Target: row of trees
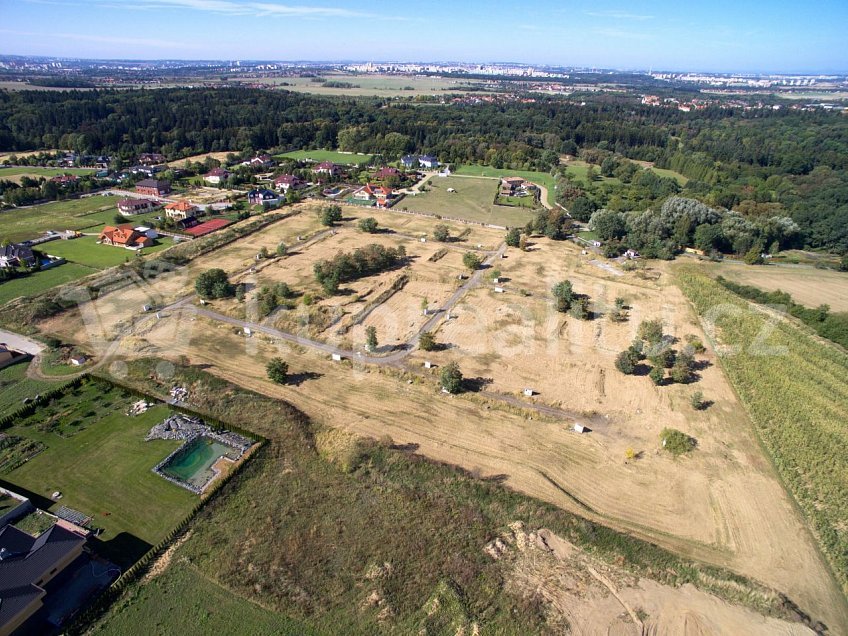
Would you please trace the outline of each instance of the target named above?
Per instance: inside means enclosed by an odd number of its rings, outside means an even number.
[[[314,264],[314,276],[327,294],[336,294],[340,283],[348,282],[369,275],[381,272],[392,268],[403,262],[406,257],[406,251],[404,246],[392,247],[386,247],[379,244],[370,244],[349,253],[339,252],[334,258],[319,261]]]

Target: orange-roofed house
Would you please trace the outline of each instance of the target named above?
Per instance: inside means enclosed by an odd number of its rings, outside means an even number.
[[[394,196],[393,190],[387,187],[373,184],[367,184],[353,193],[352,198],[357,202],[371,202],[375,203],[377,207],[388,207],[391,203]]]
[[[180,201],[169,203],[165,206],[165,213],[167,217],[176,220],[182,220],[195,215],[197,211],[197,207],[186,200],[180,200]]]
[[[133,228],[132,224],[125,224],[117,226],[105,226],[99,237],[99,241],[101,244],[117,246],[135,250],[153,245],[153,239]]]

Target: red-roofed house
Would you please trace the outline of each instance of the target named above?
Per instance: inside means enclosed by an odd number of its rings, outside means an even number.
[[[124,224],[116,227],[112,226],[106,226],[102,231],[99,238],[100,244],[118,246],[130,249],[138,249],[144,247],[150,247],[153,243],[153,239],[138,231],[129,224]]]
[[[295,190],[301,188],[305,185],[305,181],[294,175],[285,174],[277,177],[273,183],[276,190],[286,193],[290,188]]]
[[[229,178],[230,172],[223,168],[219,167],[213,169],[207,173],[203,176],[204,181],[210,184],[217,185]]]
[[[180,201],[169,203],[165,206],[165,213],[167,217],[176,220],[180,220],[194,215],[198,208],[186,200],[180,200]]]
[[[317,174],[326,174],[331,176],[335,176],[341,174],[341,169],[338,165],[328,161],[325,161],[318,164],[313,168],[313,172]]]
[[[65,174],[61,175],[57,175],[51,178],[51,182],[55,183],[63,187],[70,184],[74,184],[79,181],[79,177],[75,175],[68,175]]]
[[[388,207],[394,197],[393,189],[386,187],[373,184],[367,184],[353,193],[352,198],[358,202],[374,202],[379,207]]]

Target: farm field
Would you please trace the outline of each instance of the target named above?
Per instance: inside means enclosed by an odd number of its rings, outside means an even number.
[[[103,225],[114,223],[114,217],[117,212],[116,204],[118,199],[114,197],[91,196],[90,197],[60,201],[24,208],[14,208],[0,212],[0,238],[13,242],[34,238],[48,230],[83,230],[89,228],[95,228],[90,231],[99,231]],[[143,214],[126,221],[132,222],[146,218]]]
[[[355,85],[351,88],[343,88],[329,87],[308,78],[287,77],[279,78],[249,78],[250,82],[268,83],[277,86],[281,89],[320,95],[345,96],[414,97],[422,95],[431,95],[444,96],[448,94],[462,94],[467,92],[468,87],[480,86],[482,82],[471,80],[459,80],[435,77],[378,75],[370,74],[358,75],[329,73],[321,76],[330,81],[337,81]],[[282,83],[290,84],[285,87]]]
[[[97,171],[89,168],[47,168],[32,166],[24,167],[0,167],[0,179],[12,181],[19,184],[21,177],[26,176],[37,179],[41,177],[48,178],[64,174],[79,175],[77,176],[92,174]]]
[[[44,443],[47,449],[3,477],[10,483],[46,498],[54,491],[62,491],[63,498],[51,506],[52,510],[64,505],[93,516],[93,526],[104,528],[100,538],[107,553],[124,564],[131,563],[151,546],[157,544],[197,503],[198,497],[153,473],[151,469],[181,443],[174,440],[143,441],[149,429],[168,415],[169,409],[161,404],[136,417],[125,416],[125,410],[138,399],[117,389],[105,389],[94,383],[83,383],[8,429],[7,433]]]
[[[23,158],[42,153],[53,153],[60,152],[56,149],[43,149],[45,150],[22,151],[0,151],[0,163],[14,156],[19,158]]]
[[[96,272],[97,270],[86,266],[73,263],[67,263],[45,270],[35,272],[27,276],[5,281],[0,283],[0,305],[5,304],[11,300],[23,296],[31,296],[60,285],[72,282]]]
[[[597,430],[588,436],[575,436],[567,423],[550,421],[534,413],[498,410],[491,400],[439,396],[434,381],[423,378],[409,385],[365,367],[332,364],[324,355],[261,336],[249,339],[234,334],[230,326],[198,318],[191,332],[175,336],[186,317],[176,314],[122,341],[121,356],[158,355],[175,360],[184,355],[193,363],[210,365],[216,374],[291,402],[318,422],[376,438],[388,434],[399,444],[414,444],[422,454],[487,475],[500,475],[511,487],[687,555],[746,574],[786,592],[803,607],[834,625],[845,621],[845,605],[792,504],[762,456],[745,414],[714,362],[695,386],[653,387],[647,377],[621,377],[612,364],[619,340],[627,344],[638,320],[655,311],[687,330],[672,333],[701,333],[680,294],[672,287],[644,288],[641,283],[608,282],[602,277],[599,285],[610,284],[610,296],[626,288],[639,311],[628,326],[618,326],[602,339],[610,348],[593,351],[585,341],[599,325],[588,325],[581,338],[579,328],[566,327],[566,339],[547,348],[530,336],[530,354],[524,356],[509,330],[503,335],[504,358],[491,355],[489,345],[497,333],[485,328],[468,331],[470,340],[438,333],[436,341],[449,343],[449,351],[426,355],[441,364],[447,359],[457,359],[466,377],[494,378],[488,389],[513,394],[528,384],[540,392],[539,402],[558,404],[575,412]],[[664,425],[677,427],[698,438],[699,451],[684,460],[673,460],[658,449],[658,432]],[[265,363],[275,355],[288,360],[291,373],[312,378],[293,386],[275,386],[265,379]],[[511,324],[478,290],[480,309],[458,308],[456,322],[466,326],[469,317]],[[698,388],[716,403],[707,411],[695,413],[688,404],[690,392]],[[579,283],[574,275],[576,288],[598,298],[604,292]],[[642,453],[637,463],[623,461],[627,447]],[[416,353],[408,368],[417,375],[423,356]],[[557,333],[560,327],[554,315],[541,324]],[[661,307],[674,302],[674,316]]]
[[[551,206],[555,204],[555,181],[554,177],[547,173],[532,171],[527,171],[503,169],[494,168],[489,166],[471,165],[460,165],[453,170],[453,174],[463,176],[475,176],[493,178],[501,178],[511,176],[515,176],[523,178],[547,188],[548,194],[548,202]]]
[[[848,355],[836,347],[821,342],[797,325],[788,321],[777,321],[776,328],[764,330],[770,323],[765,311],[751,309],[747,302],[723,288],[690,265],[677,271],[681,286],[700,312],[704,314],[716,306],[741,308],[746,311],[724,311],[714,319],[718,344],[737,347],[736,354],[723,356],[721,362],[741,399],[748,409],[777,469],[810,519],[829,557],[844,592],[848,592],[848,542],[842,530],[848,511],[848,461],[844,452],[848,438],[844,422],[848,420],[848,389],[844,381],[848,367]]]
[[[727,279],[737,283],[754,286],[770,291],[783,291],[789,293],[796,302],[811,307],[816,307],[822,304],[830,305],[832,311],[848,311],[848,273],[819,269],[808,266],[780,265],[751,266],[737,262],[725,261],[720,263],[704,263],[700,264],[708,274],[715,276],[720,275]]]
[[[22,401],[27,397],[31,398],[40,393],[60,385],[62,383],[29,379],[26,375],[26,370],[31,361],[27,359],[4,368],[0,370],[0,417],[10,414],[23,406]]]
[[[454,176],[431,178],[428,182],[429,191],[423,192],[415,196],[408,195],[396,205],[398,209],[437,215],[502,226],[523,226],[533,218],[533,213],[525,208],[494,205],[494,198],[498,188],[498,180],[491,178],[477,178]],[[448,188],[453,188],[456,192],[447,192]],[[433,219],[433,224],[439,222]]]
[[[139,253],[119,247],[97,244],[98,236],[84,236],[76,239],[53,241],[42,246],[44,251],[52,255],[63,257],[69,262],[97,269],[104,269],[132,261],[142,255],[149,255],[167,248],[173,245],[173,240],[169,237],[160,237],[152,247],[142,249]]]
[[[221,151],[219,152],[212,152],[189,156],[184,158],[175,160],[168,162],[168,166],[178,168],[184,166],[186,162],[203,162],[208,157],[225,163],[226,157],[230,154],[239,154],[232,151]]]
[[[290,158],[299,161],[310,161],[318,163],[325,161],[330,161],[342,165],[366,165],[370,163],[372,159],[372,155],[366,155],[328,150],[301,150],[280,154],[273,157],[278,160],[285,158]]]

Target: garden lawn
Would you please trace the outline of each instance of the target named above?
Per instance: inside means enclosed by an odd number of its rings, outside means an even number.
[[[117,212],[116,204],[118,199],[114,197],[91,196],[90,197],[53,202],[29,207],[15,208],[0,212],[0,239],[15,242],[35,238],[48,230],[82,230],[86,228],[100,228],[107,224],[114,224],[114,217]],[[127,219],[129,223],[136,221]]]
[[[67,263],[45,270],[35,272],[27,276],[10,280],[0,283],[0,306],[16,298],[23,296],[32,296],[56,286],[72,282],[96,272],[97,270],[86,266],[74,263]]]
[[[342,165],[358,165],[369,164],[372,159],[372,155],[364,155],[326,150],[300,150],[274,156],[275,159],[279,159],[288,158],[303,161],[309,160],[315,162],[330,161]]]
[[[0,417],[11,414],[23,406],[23,399],[27,397],[31,398],[50,389],[61,385],[61,382],[55,382],[29,379],[26,375],[26,370],[30,362],[26,359],[0,370]]]
[[[460,165],[452,173],[459,175],[487,177],[495,177],[499,178],[511,176],[520,177],[547,188],[548,192],[548,203],[555,206],[555,180],[553,176],[547,173],[532,171],[527,171],[503,169],[494,168],[489,166],[473,165]]]
[[[257,636],[307,635],[317,633],[305,625],[259,606],[224,588],[180,557],[177,551],[176,560],[164,573],[145,584],[134,586],[120,604],[111,609],[105,620],[95,627],[93,634],[129,636],[162,633],[166,625],[168,634],[249,634]]]
[[[84,236],[76,239],[53,241],[43,245],[43,251],[53,255],[62,257],[70,262],[98,269],[104,269],[122,264],[137,258],[137,253],[123,248],[109,245],[97,244],[98,236]],[[159,238],[154,246],[142,250],[141,255],[154,253],[173,245],[172,238]]]
[[[535,216],[528,208],[494,205],[494,198],[498,189],[498,181],[494,179],[452,176],[443,178],[432,178],[428,183],[430,189],[415,196],[408,195],[396,205],[396,209],[440,215],[445,217],[485,223],[502,226],[523,226]],[[450,188],[456,192],[446,192]]]
[[[6,431],[10,434],[40,441],[48,448],[25,464],[4,476],[8,482],[44,497],[57,490],[62,492],[63,498],[49,508],[52,512],[64,505],[93,516],[92,526],[104,529],[100,539],[105,542],[104,553],[124,564],[135,561],[147,548],[160,542],[199,501],[197,496],[153,473],[151,469],[182,443],[174,440],[143,441],[151,426],[166,418],[170,411],[165,405],[159,405],[136,417],[125,416],[125,412],[137,398],[116,389],[104,391],[101,386],[84,384],[62,400],[72,399],[70,411],[63,411],[57,428],[40,430],[37,415],[35,421],[30,418]],[[73,421],[80,421],[75,433]],[[61,437],[59,431],[70,437]]]

